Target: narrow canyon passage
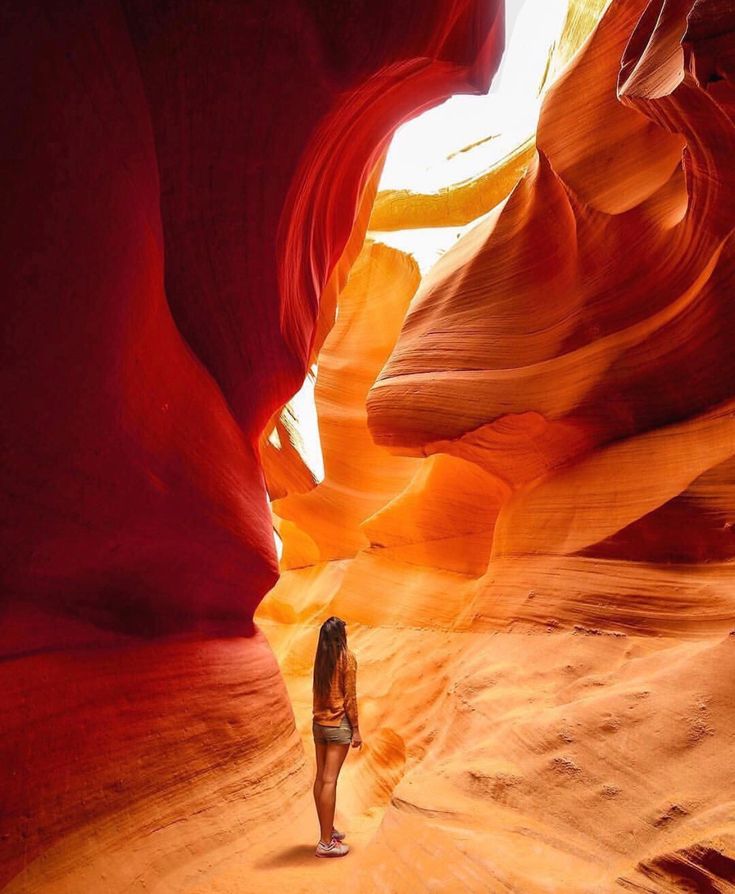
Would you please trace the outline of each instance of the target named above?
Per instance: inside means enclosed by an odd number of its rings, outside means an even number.
[[[351,646],[362,659],[364,754],[350,753],[339,786],[338,815],[353,848],[346,868],[311,866],[307,847],[279,839],[271,843],[258,890],[273,891],[287,880],[298,891],[318,891],[333,881],[347,880],[360,891],[418,889],[428,880],[440,878],[446,890],[549,891],[549,879],[571,891],[610,890],[621,879],[632,891],[642,878],[655,878],[662,887],[689,871],[706,880],[709,869],[685,868],[703,856],[691,843],[692,834],[723,844],[733,831],[731,793],[720,791],[722,750],[731,737],[732,697],[727,680],[735,658],[735,636],[681,640],[561,630],[554,627],[534,633],[459,632],[415,628],[359,626],[351,631]],[[302,618],[297,630],[263,617],[262,621],[284,670],[306,753],[311,755],[308,651],[317,631]],[[314,811],[309,791],[290,835],[299,842],[313,837]],[[226,891],[239,890],[230,872],[215,875]],[[722,679],[713,686],[710,668],[722,667]]]
[[[379,190],[364,245],[338,298],[339,315],[319,354],[315,393],[325,477],[315,488],[287,487],[272,504],[282,548],[282,577],[255,612],[282,669],[311,772],[311,672],[319,624],[332,613],[348,620],[350,645],[358,656],[363,753],[349,753],[338,791],[338,809],[352,845],[350,870],[319,870],[297,890],[317,890],[323,879],[347,880],[361,891],[445,890],[487,892],[728,891],[735,885],[733,776],[721,763],[735,735],[729,671],[735,659],[735,570],[731,524],[735,478],[731,371],[722,377],[697,350],[715,351],[720,326],[701,303],[730,290],[731,220],[721,232],[710,213],[721,198],[698,196],[690,178],[717,166],[719,189],[732,189],[720,140],[731,146],[732,124],[721,117],[710,139],[686,123],[713,99],[697,98],[694,81],[676,67],[654,68],[680,42],[698,59],[699,49],[682,37],[688,9],[668,6],[657,24],[637,4],[612,3],[587,41],[572,16],[560,41],[582,46],[542,102],[535,159],[522,142],[488,173],[432,196]],[[486,213],[424,274],[390,233],[423,225],[464,227],[478,209]],[[297,879],[298,851],[273,847],[268,871]],[[648,98],[649,65],[667,86]],[[691,362],[688,376],[674,375],[674,364]],[[302,814],[314,827],[314,812],[307,796]],[[651,253],[638,256],[644,231]],[[711,381],[713,401],[698,389]],[[610,169],[598,176],[603,152]],[[294,452],[280,461],[299,466]]]
[[[308,894],[347,888],[360,894],[585,894],[735,891],[735,354],[735,10],[719,0],[573,0],[535,7],[491,0],[156,2],[152,0],[85,0],[67,7],[31,0],[0,10],[3,109],[3,314],[0,661],[0,889],[8,894]],[[315,860],[311,674],[318,628],[331,613],[345,618],[356,657],[363,750],[349,752],[338,788],[337,819],[353,849],[343,860]],[[415,126],[415,158],[401,175],[388,148],[399,125],[459,94],[485,104],[460,145]],[[311,369],[323,468],[310,444],[297,391]],[[535,62],[527,51],[546,18],[556,23]]]

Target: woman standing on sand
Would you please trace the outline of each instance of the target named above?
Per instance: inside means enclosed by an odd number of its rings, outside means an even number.
[[[336,801],[336,786],[340,771],[351,743],[353,748],[362,747],[362,739],[359,731],[356,692],[356,658],[347,648],[346,621],[332,615],[321,626],[315,658],[313,678],[313,731],[316,753],[316,779],[314,785],[314,796],[320,827],[321,837],[315,852],[316,856],[325,857],[344,856],[350,849],[343,842],[345,835],[333,827]]]

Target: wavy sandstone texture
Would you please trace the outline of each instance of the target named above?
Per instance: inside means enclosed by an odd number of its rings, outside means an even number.
[[[486,175],[436,196],[374,195],[385,147],[396,124],[452,92],[484,90],[499,59],[502,30],[501,5],[477,0],[333,3],[292,0],[171,4],[126,0],[64,7],[39,2],[6,4],[0,13],[6,120],[4,147],[3,591],[0,666],[0,884],[7,892],[210,892],[427,891],[538,894],[735,890],[735,776],[733,772],[735,641],[735,355],[733,351],[735,18],[727,2],[613,0],[594,29],[604,3],[575,0],[558,51],[566,67],[547,94],[536,138]],[[347,860],[314,861],[310,675],[318,625],[332,612],[344,616],[356,656],[364,750],[347,758],[337,812],[354,848]],[[485,215],[422,280],[412,259],[363,235],[369,229],[464,224]],[[315,360],[326,479],[316,488],[282,408]],[[283,537],[283,573],[276,583],[273,523]]]
[[[0,886],[11,892],[194,891],[219,861],[251,859],[253,845],[284,827],[310,783],[286,690],[272,651],[251,615],[278,575],[258,442],[262,430],[296,389],[333,320],[335,299],[363,237],[381,158],[393,130],[402,120],[454,93],[486,90],[502,49],[502,4],[477,0],[420,0],[342,4],[270,0],[163,3],[129,0],[63,4],[32,0],[1,5],[3,199],[2,552],[3,586],[0,681]],[[252,890],[246,862],[237,890]]]
[[[311,748],[309,675],[318,625],[332,612],[344,616],[359,663],[358,689],[365,750],[348,758],[337,807],[356,852],[324,870],[331,881],[359,891],[556,892],[567,894],[726,892],[735,890],[735,776],[730,755],[735,737],[735,384],[733,279],[735,272],[735,11],[726,2],[615,0],[545,98],[534,149],[524,146],[491,173],[433,196],[378,195],[370,225],[374,230],[459,224],[491,211],[445,254],[418,286],[389,357],[366,396],[370,445],[358,431],[356,368],[374,369],[377,332],[344,351],[325,342],[325,379],[317,393],[327,476],[308,496],[291,495],[274,504],[287,556],[297,556],[255,616],[279,658],[307,754]],[[350,313],[373,300],[369,274],[377,246],[368,243],[342,296]],[[388,479],[398,458],[416,464],[408,483]],[[344,392],[334,385],[340,358],[345,369]],[[360,499],[344,507],[351,485]]]

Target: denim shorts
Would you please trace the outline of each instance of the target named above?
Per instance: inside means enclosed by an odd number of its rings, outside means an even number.
[[[346,715],[343,715],[340,725],[336,727],[323,725],[318,723],[314,720],[312,726],[313,736],[316,743],[323,743],[351,744],[352,738],[352,727]]]

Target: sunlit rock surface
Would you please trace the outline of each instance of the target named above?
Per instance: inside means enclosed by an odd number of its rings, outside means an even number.
[[[544,99],[536,140],[481,177],[435,195],[379,194],[370,226],[373,231],[480,221],[422,279],[389,358],[369,392],[367,423],[376,445],[417,464],[413,476],[359,524],[370,545],[354,552],[354,527],[346,524],[342,544],[285,573],[256,613],[282,666],[303,743],[310,754],[310,672],[318,625],[333,612],[345,618],[356,655],[364,752],[348,756],[341,785],[338,816],[355,844],[349,865],[331,866],[329,879],[361,891],[445,891],[589,894],[735,891],[735,775],[729,757],[735,729],[735,697],[730,681],[735,665],[735,353],[732,349],[735,202],[733,57],[735,18],[729,3],[615,1]],[[283,523],[284,553],[329,526],[329,501],[348,481],[331,473]],[[342,461],[359,470],[358,443],[347,461],[344,445],[333,437],[324,440],[325,468]]]
[[[417,265],[410,257],[384,245],[367,242],[352,269],[349,280],[340,298],[338,317],[319,354],[319,368],[314,397],[319,420],[319,436],[325,460],[325,479],[322,485],[304,494],[295,494],[272,503],[284,545],[281,568],[299,567],[328,559],[349,558],[369,542],[359,525],[406,486],[417,468],[417,460],[394,456],[372,442],[367,426],[366,400],[368,391],[383,366],[397,338],[410,301],[421,279]],[[291,518],[297,521],[302,538],[290,526]]]
[[[253,610],[277,578],[277,561],[258,439],[300,385],[333,321],[336,297],[362,244],[382,157],[392,132],[403,120],[457,91],[485,91],[503,49],[501,4],[467,0],[338,4],[286,1],[163,3],[134,0],[62,4],[32,0],[2,4],[0,21],[3,73],[3,168],[2,573],[0,743],[0,887],[19,892],[216,891],[207,874],[222,861],[240,861],[239,890],[249,890],[253,848],[287,828],[311,785],[283,680],[268,642],[252,623]],[[297,470],[278,482],[283,493],[314,484]]]

